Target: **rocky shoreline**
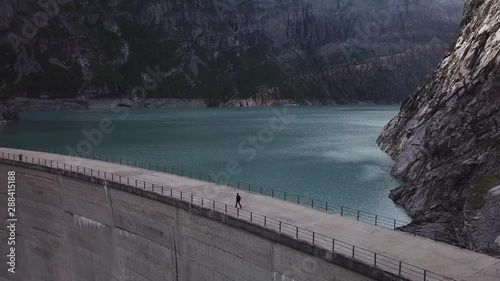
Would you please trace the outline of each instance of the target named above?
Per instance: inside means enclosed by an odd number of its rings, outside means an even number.
[[[0,107],[0,124],[4,124],[9,122],[13,122],[19,120],[19,114],[15,111],[8,108],[4,108]]]
[[[336,105],[340,104],[332,100],[320,100],[308,99],[304,100],[278,99],[273,98],[267,99],[258,97],[247,99],[235,99],[227,101],[202,99],[173,99],[169,98],[159,99],[130,99],[126,98],[106,99],[41,99],[19,98],[12,99],[4,102],[6,106],[18,112],[62,111],[69,110],[102,110],[120,107],[138,108],[142,109],[149,108],[196,108],[219,107],[259,107],[282,106],[307,106],[330,105]],[[345,103],[355,105],[375,105],[375,102],[363,101],[353,103]]]

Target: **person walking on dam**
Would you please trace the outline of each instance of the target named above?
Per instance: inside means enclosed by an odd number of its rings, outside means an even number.
[[[240,197],[239,193],[237,193],[236,198],[236,203],[235,207],[238,208],[238,204],[241,209],[242,207],[242,206],[240,202],[241,202],[241,195]]]

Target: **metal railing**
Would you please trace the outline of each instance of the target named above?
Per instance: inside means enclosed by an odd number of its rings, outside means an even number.
[[[184,169],[173,168],[157,163],[148,163],[141,161],[130,160],[125,158],[118,158],[93,154],[81,155],[72,155],[62,149],[35,147],[11,146],[0,144],[0,147],[19,149],[43,152],[102,161],[112,163],[156,171],[199,180],[226,186],[258,194],[263,195],[308,207],[329,213],[336,214],[390,229],[396,230],[398,228],[409,224],[410,222],[396,219],[381,215],[328,202],[270,188],[267,188],[262,186],[241,181],[232,181],[230,180],[222,182],[219,178],[213,178],[209,175]]]
[[[250,223],[278,232],[291,238],[303,241],[337,254],[356,260],[368,265],[410,280],[419,281],[433,281],[454,280],[447,277],[390,257],[344,242],[340,240],[275,219],[250,211],[233,207],[230,205],[202,197],[167,186],[150,183],[137,179],[106,172],[83,166],[69,164],[47,159],[32,157],[26,155],[1,152],[1,158],[15,161],[28,163],[74,172],[81,174],[138,188],[156,193],[175,199],[225,214]]]

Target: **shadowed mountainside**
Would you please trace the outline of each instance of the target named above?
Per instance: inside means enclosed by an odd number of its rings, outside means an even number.
[[[61,0],[40,6],[33,0],[22,1],[8,0],[3,2],[0,11],[0,57],[4,63],[0,68],[0,95],[4,97],[24,96],[35,98],[99,98],[123,95],[159,98],[202,99],[207,106],[244,106],[273,104],[273,100],[288,99],[302,104],[371,102],[382,103],[396,103],[406,97],[437,64],[456,35],[463,9],[463,0],[376,0],[327,0],[320,1],[298,0],[197,0],[189,1],[157,0],[137,1]]]

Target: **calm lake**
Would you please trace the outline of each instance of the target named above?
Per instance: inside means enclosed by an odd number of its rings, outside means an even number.
[[[401,220],[410,221],[403,209],[395,205],[388,197],[389,191],[401,184],[389,174],[393,161],[377,147],[375,142],[383,127],[399,111],[397,106],[336,106],[331,107],[249,108],[169,109],[147,109],[113,112],[109,110],[23,113],[21,122],[0,126],[0,144],[65,149],[90,153],[183,169],[187,172],[219,175],[232,173],[231,180],[246,182],[354,208]],[[104,124],[105,132],[99,128]]]

